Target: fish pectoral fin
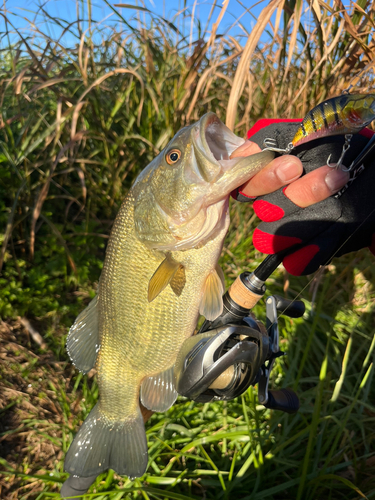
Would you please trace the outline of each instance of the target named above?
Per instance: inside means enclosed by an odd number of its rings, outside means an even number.
[[[177,263],[169,253],[159,266],[155,272],[150,280],[148,288],[148,301],[151,302],[161,293],[172,280],[177,272],[184,267],[178,262]]]
[[[82,312],[78,316],[70,329],[67,339],[66,345],[66,349],[71,360],[75,367],[85,374],[89,372],[94,367],[99,349],[100,345],[99,338],[98,315],[97,304],[98,297],[96,296]]]
[[[176,296],[180,296],[184,288],[186,283],[185,268],[181,265],[180,265],[170,282],[170,285],[172,289]]]
[[[200,302],[199,309],[200,314],[204,316],[207,320],[212,321],[216,318],[222,313],[223,307],[223,301],[222,297],[224,293],[225,289],[222,280],[215,269],[208,276],[204,285],[202,298]]]
[[[174,366],[153,376],[145,378],[141,386],[140,398],[142,405],[151,410],[158,412],[163,412],[169,409],[174,403],[177,398],[177,393],[175,389],[174,382]]]

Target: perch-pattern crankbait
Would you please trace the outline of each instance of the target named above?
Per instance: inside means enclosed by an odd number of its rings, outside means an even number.
[[[293,147],[296,147],[311,140],[326,136],[346,134],[353,134],[358,132],[371,123],[375,116],[375,95],[349,94],[329,99],[319,104],[307,114],[292,141]]]
[[[281,149],[273,147],[273,139],[267,139],[264,141],[266,149],[289,154],[295,147],[315,139],[322,137],[345,134],[346,138],[346,142],[341,156],[337,166],[341,164],[343,157],[349,146],[351,135],[358,132],[370,124],[375,118],[375,94],[346,94],[337,97],[331,98],[319,104],[315,107],[306,115],[292,140],[285,149]]]

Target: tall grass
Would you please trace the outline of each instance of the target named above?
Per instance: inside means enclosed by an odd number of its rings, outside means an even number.
[[[121,202],[138,172],[162,149],[177,130],[212,109],[240,136],[260,117],[301,117],[316,103],[353,85],[356,91],[368,92],[373,86],[374,4],[362,0],[346,7],[338,0],[330,3],[274,0],[264,7],[251,28],[236,20],[236,37],[225,29],[233,1],[215,2],[205,28],[193,15],[195,3],[186,6],[175,16],[164,19],[140,4],[135,10],[112,6],[112,20],[94,21],[90,1],[78,3],[79,17],[73,22],[50,16],[48,3],[38,9],[35,17],[26,11],[19,14],[31,19],[27,28],[20,30],[14,14],[4,11],[0,58],[0,209],[0,314],[3,319],[28,316],[39,328],[49,349],[45,352],[35,345],[17,319],[2,323],[1,372],[3,425],[0,445],[3,474],[0,497],[9,498],[55,498],[64,477],[62,462],[70,440],[98,397],[95,379],[82,378],[68,365],[64,345],[66,328],[93,293],[99,276],[110,227]],[[199,405],[182,399],[166,414],[153,415],[148,425],[150,465],[144,478],[134,482],[110,473],[97,478],[94,498],[223,498],[260,499],[375,498],[374,453],[374,392],[373,388],[374,268],[367,254],[363,252],[341,259],[312,282],[307,278],[293,279],[279,270],[268,290],[314,300],[304,320],[281,319],[283,347],[289,355],[278,363],[273,382],[275,386],[294,386],[301,398],[301,411],[293,417],[259,408],[253,388],[234,402]],[[256,226],[250,207],[233,207],[233,220],[221,261],[229,283],[245,267],[258,263],[262,257],[251,248],[251,231]],[[254,312],[264,319],[264,309],[260,304]]]

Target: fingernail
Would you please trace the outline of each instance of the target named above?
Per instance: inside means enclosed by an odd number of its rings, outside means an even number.
[[[287,184],[299,178],[301,174],[301,168],[299,163],[295,162],[287,162],[284,160],[275,170],[275,174],[280,180],[283,184]]]
[[[343,171],[339,169],[332,168],[328,173],[325,178],[325,182],[327,186],[332,193],[333,194],[335,193],[343,187],[348,181],[350,176],[348,172]]]

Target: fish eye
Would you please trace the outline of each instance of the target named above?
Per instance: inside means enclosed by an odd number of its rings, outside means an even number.
[[[177,149],[173,149],[166,154],[166,159],[167,163],[171,165],[175,163],[180,159],[181,155],[181,151]]]

